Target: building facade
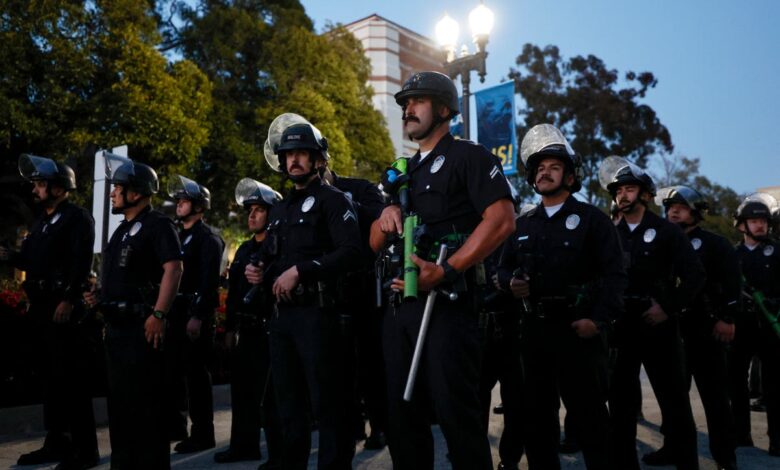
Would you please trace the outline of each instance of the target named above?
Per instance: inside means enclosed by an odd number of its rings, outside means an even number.
[[[361,42],[372,67],[372,72],[368,82],[375,92],[373,99],[374,106],[385,118],[387,127],[397,156],[410,156],[416,152],[417,144],[407,139],[403,132],[401,108],[395,103],[394,96],[400,90],[403,83],[415,72],[426,70],[433,70],[444,72],[442,65],[444,57],[443,53],[433,40],[399,25],[376,14],[373,14],[344,26]]]

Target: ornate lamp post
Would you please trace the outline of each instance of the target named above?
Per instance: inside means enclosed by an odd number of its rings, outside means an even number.
[[[459,31],[458,23],[447,14],[436,24],[436,38],[446,54],[446,61],[444,65],[447,74],[454,80],[460,75],[462,86],[462,106],[463,130],[464,138],[469,139],[470,131],[470,71],[476,71],[480,78],[480,82],[484,83],[486,72],[486,59],[487,55],[486,46],[494,21],[494,14],[481,2],[469,15],[469,23],[472,33],[472,37],[477,49],[475,53],[470,53],[468,48],[465,44],[461,46],[460,55],[456,58],[456,50]]]

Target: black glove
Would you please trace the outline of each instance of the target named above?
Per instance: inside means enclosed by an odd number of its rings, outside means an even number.
[[[403,184],[407,183],[409,179],[408,175],[404,174],[392,167],[388,167],[382,174],[381,183],[383,191],[393,196],[397,195],[399,189]]]

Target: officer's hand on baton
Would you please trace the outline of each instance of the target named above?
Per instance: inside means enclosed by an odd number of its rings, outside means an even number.
[[[287,301],[291,300],[291,291],[296,288],[299,282],[299,274],[296,266],[292,266],[279,276],[274,283],[272,289],[273,293],[279,301],[283,300]]]
[[[723,343],[729,343],[733,341],[735,336],[735,325],[732,323],[728,323],[722,320],[718,320],[713,327],[713,337],[717,340]]]
[[[523,280],[516,277],[511,278],[509,286],[512,293],[515,298],[524,298],[530,296],[530,285],[528,282],[529,278],[527,275],[523,275]]]
[[[411,257],[412,261],[419,267],[419,273],[417,282],[419,291],[428,292],[434,289],[437,285],[441,283],[444,277],[444,271],[442,267],[432,262],[426,261],[413,254]],[[390,287],[394,290],[401,292],[404,290],[404,282],[402,278],[394,278]]]
[[[263,263],[261,262],[256,266],[252,265],[251,263],[246,265],[245,272],[245,276],[247,280],[250,284],[256,285],[262,283],[263,279]]]
[[[188,337],[192,340],[196,340],[200,337],[201,331],[202,321],[195,317],[191,317],[188,322],[186,326],[186,332]]]
[[[572,322],[571,326],[575,331],[577,335],[581,338],[588,339],[597,335],[601,332],[595,322],[590,319],[582,319]]]
[[[669,318],[655,299],[651,299],[652,304],[649,309],[642,314],[642,317],[648,325],[655,326],[664,322]]]
[[[70,316],[73,310],[73,305],[68,301],[61,301],[57,306],[54,313],[53,320],[56,323],[66,323],[70,320]]]
[[[153,315],[149,315],[144,324],[146,342],[153,343],[154,349],[158,349],[162,345],[164,333],[165,321],[157,318]]]
[[[401,210],[398,205],[388,205],[382,212],[378,220],[379,226],[382,232],[386,234],[394,233],[399,235],[403,235],[403,224]]]

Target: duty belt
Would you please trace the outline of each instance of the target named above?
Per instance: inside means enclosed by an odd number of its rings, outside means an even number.
[[[113,301],[111,302],[101,302],[98,306],[98,310],[103,313],[105,320],[109,323],[121,321],[145,319],[151,313],[152,308],[145,304],[141,303],[133,303],[121,301]]]
[[[57,280],[58,281],[44,280],[46,279],[34,280],[28,279],[23,282],[22,285],[24,291],[31,300],[36,300],[35,297],[40,297],[54,293],[64,291],[67,287],[65,282]]]
[[[303,306],[316,305],[322,308],[334,306],[334,300],[331,288],[323,281],[300,283],[291,293],[291,301],[280,301],[280,303],[290,305]]]

